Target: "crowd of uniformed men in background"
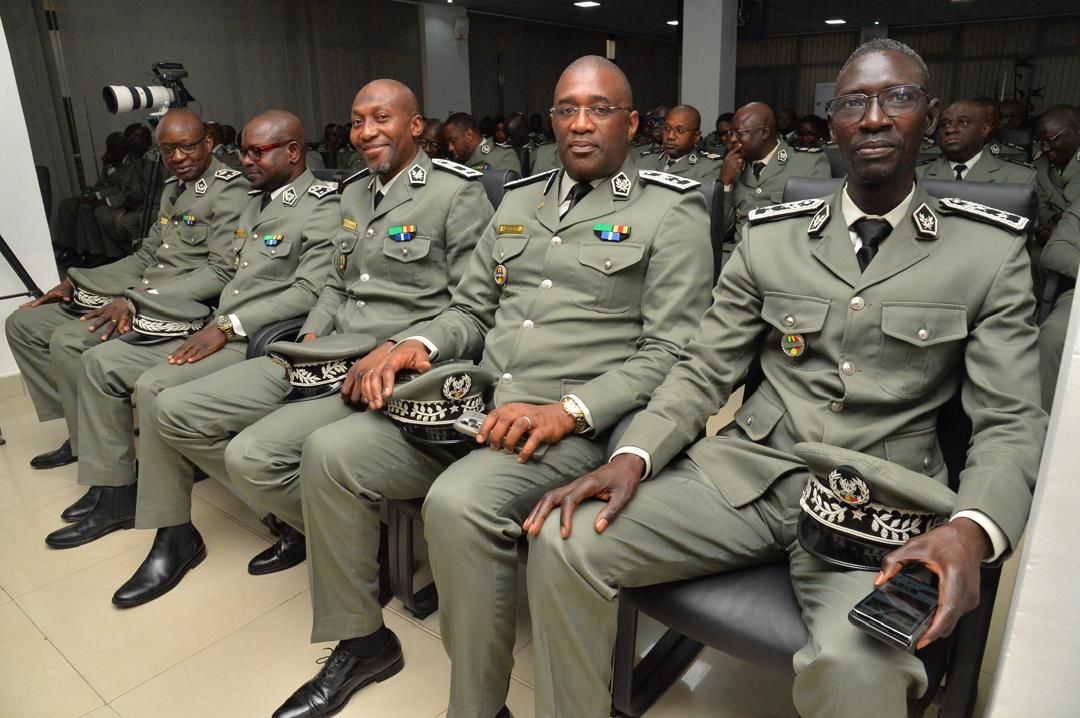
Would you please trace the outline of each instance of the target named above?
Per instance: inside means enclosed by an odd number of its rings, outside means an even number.
[[[89,488],[45,541],[56,549],[73,548],[131,526],[157,529],[149,555],[111,599],[120,608],[141,605],[175,588],[207,553],[189,513],[195,469],[225,482],[266,521],[278,540],[247,566],[256,575],[309,562],[316,641],[339,640],[330,660],[274,713],[279,718],[329,716],[366,683],[388,679],[404,665],[401,645],[381,621],[378,558],[380,500],[422,497],[444,643],[452,660],[451,716],[504,716],[514,637],[518,537],[535,536],[527,572],[538,658],[537,715],[605,716],[614,625],[606,611],[618,587],[708,573],[787,553],[813,641],[796,656],[795,705],[806,715],[846,715],[872,693],[884,703],[874,715],[902,714],[902,698],[926,686],[916,659],[853,639],[845,610],[871,587],[871,574],[831,569],[800,549],[792,533],[804,485],[825,456],[863,467],[870,488],[945,476],[928,418],[961,384],[949,369],[964,365],[967,408],[976,415],[970,472],[947,522],[906,543],[906,561],[977,564],[1008,554],[1024,525],[1080,256],[1080,111],[1060,104],[1029,121],[1026,102],[982,97],[939,102],[921,57],[900,44],[877,40],[859,48],[841,71],[829,120],[755,102],[720,116],[706,133],[698,110],[685,104],[635,113],[630,86],[615,65],[594,56],[575,61],[560,77],[547,123],[540,116],[424,118],[412,90],[392,80],[375,80],[358,91],[349,124],[327,124],[321,142],[308,143],[295,115],[271,109],[236,130],[174,109],[151,130],[140,123],[108,137],[99,184],[59,204],[53,234],[62,283],[8,318],[7,335],[41,420],[64,417],[70,440],[31,462],[39,470],[79,461],[79,483]],[[1028,184],[1038,190],[1038,221],[1025,231],[987,209],[931,199],[913,178]],[[478,409],[493,391],[478,439],[499,453],[416,439],[417,427],[463,403]],[[694,441],[757,351],[766,379],[721,438]],[[722,184],[726,263],[713,300],[708,216],[697,187],[706,180]],[[271,357],[247,355],[247,339],[269,324],[305,316],[297,341]],[[847,177],[845,188],[828,199],[781,204],[790,177]],[[1048,271],[1063,277],[1040,336],[1034,329],[1035,290]],[[569,528],[573,507],[590,495],[609,502],[592,527]],[[853,600],[837,616],[798,588],[823,585]],[[656,394],[610,458],[605,449],[609,429]],[[503,202],[492,208],[478,177],[510,170]],[[1001,461],[1005,487],[984,485],[979,473]],[[893,469],[859,462],[852,449],[895,462]],[[934,620],[929,640],[948,634],[954,617]],[[155,197],[145,190],[159,166],[164,174]],[[543,519],[560,507],[562,536]],[[315,178],[312,169],[338,170],[334,183]],[[967,552],[938,560],[946,544]],[[836,447],[806,448],[826,435]]]

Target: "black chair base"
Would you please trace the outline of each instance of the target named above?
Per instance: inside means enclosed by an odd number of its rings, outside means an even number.
[[[387,500],[386,505],[389,542],[392,549],[385,564],[389,567],[389,577],[392,594],[401,600],[405,608],[417,618],[422,620],[438,609],[438,595],[434,582],[418,590],[414,584],[415,554],[415,530],[421,516],[422,499],[415,500]]]

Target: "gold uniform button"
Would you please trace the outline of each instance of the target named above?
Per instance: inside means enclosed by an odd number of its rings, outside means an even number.
[[[755,189],[755,191],[757,194],[761,194],[762,192],[762,188],[759,187]]]
[[[406,248],[402,248],[401,252],[402,256],[408,256],[409,254],[409,250]]]
[[[830,411],[834,413],[840,413],[843,409],[843,401],[830,401],[829,407]]]
[[[539,286],[543,289],[549,289],[553,286],[553,282],[549,279],[544,279]]]
[[[249,262],[245,261],[242,263],[242,267],[246,267],[249,266]]]
[[[531,331],[535,325],[533,321],[528,319],[523,321],[522,326],[523,330],[527,331]]]
[[[862,310],[865,306],[865,302],[863,298],[856,296],[851,299],[849,303],[850,308],[855,311]]]
[[[365,282],[369,281],[370,277],[371,276],[367,273],[362,273],[359,277],[361,281]]]
[[[609,260],[605,260],[603,265],[605,269],[610,269],[613,263]]]
[[[504,373],[501,377],[502,383],[507,384],[511,383],[513,380],[512,374],[508,373]]]
[[[795,318],[789,315],[783,319],[783,323],[785,327],[790,328],[794,327],[797,323]]]
[[[930,335],[928,329],[923,328],[917,331],[917,338],[924,341],[928,339]]]
[[[845,374],[850,376],[856,372],[856,368],[853,362],[847,361],[842,363],[841,367],[841,371]]]

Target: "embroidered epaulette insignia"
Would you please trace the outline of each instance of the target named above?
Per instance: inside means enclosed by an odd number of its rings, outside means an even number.
[[[558,172],[558,169],[553,169],[548,171],[508,182],[504,184],[504,190],[510,190],[531,184],[541,180],[545,180]]]
[[[336,183],[328,183],[326,184],[314,184],[309,187],[307,191],[310,194],[320,199],[324,198],[326,196],[336,191]]]
[[[431,160],[434,167],[450,172],[466,179],[475,179],[481,177],[483,173],[455,162],[438,158],[434,158]]]
[[[226,181],[231,181],[242,174],[240,171],[229,168],[223,168],[216,171],[214,177]]]
[[[752,209],[748,214],[748,220],[751,225],[789,217],[809,214],[818,210],[826,203],[824,199],[807,199]]]
[[[639,170],[638,174],[641,179],[648,183],[664,186],[682,193],[700,186],[700,182],[686,178],[655,170]]]
[[[939,207],[944,211],[950,211],[1003,227],[1015,233],[1023,232],[1029,224],[1028,218],[1002,210],[959,198],[940,198]]]

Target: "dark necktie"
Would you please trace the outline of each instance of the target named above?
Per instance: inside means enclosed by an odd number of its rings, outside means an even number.
[[[260,211],[264,210],[272,200],[271,193],[267,192],[263,192],[261,202]]]
[[[963,172],[967,170],[967,165],[960,163],[962,164],[958,164],[954,167],[955,173],[955,181],[964,181]]]
[[[376,210],[384,196],[383,192],[381,190],[377,190],[374,196],[373,206]]]
[[[892,227],[885,219],[875,219],[863,218],[853,223],[852,228],[859,237],[862,244],[856,255],[861,272],[865,270],[878,252],[880,242],[884,241],[891,232]]]
[[[752,164],[752,169],[755,179],[758,180],[760,179],[760,175],[762,171],[765,166],[765,163],[761,161],[757,161]]]
[[[568,196],[569,200],[569,204],[566,210],[562,215],[563,217],[570,212],[577,203],[578,203],[593,189],[591,184],[580,182],[574,185],[571,189]]]

